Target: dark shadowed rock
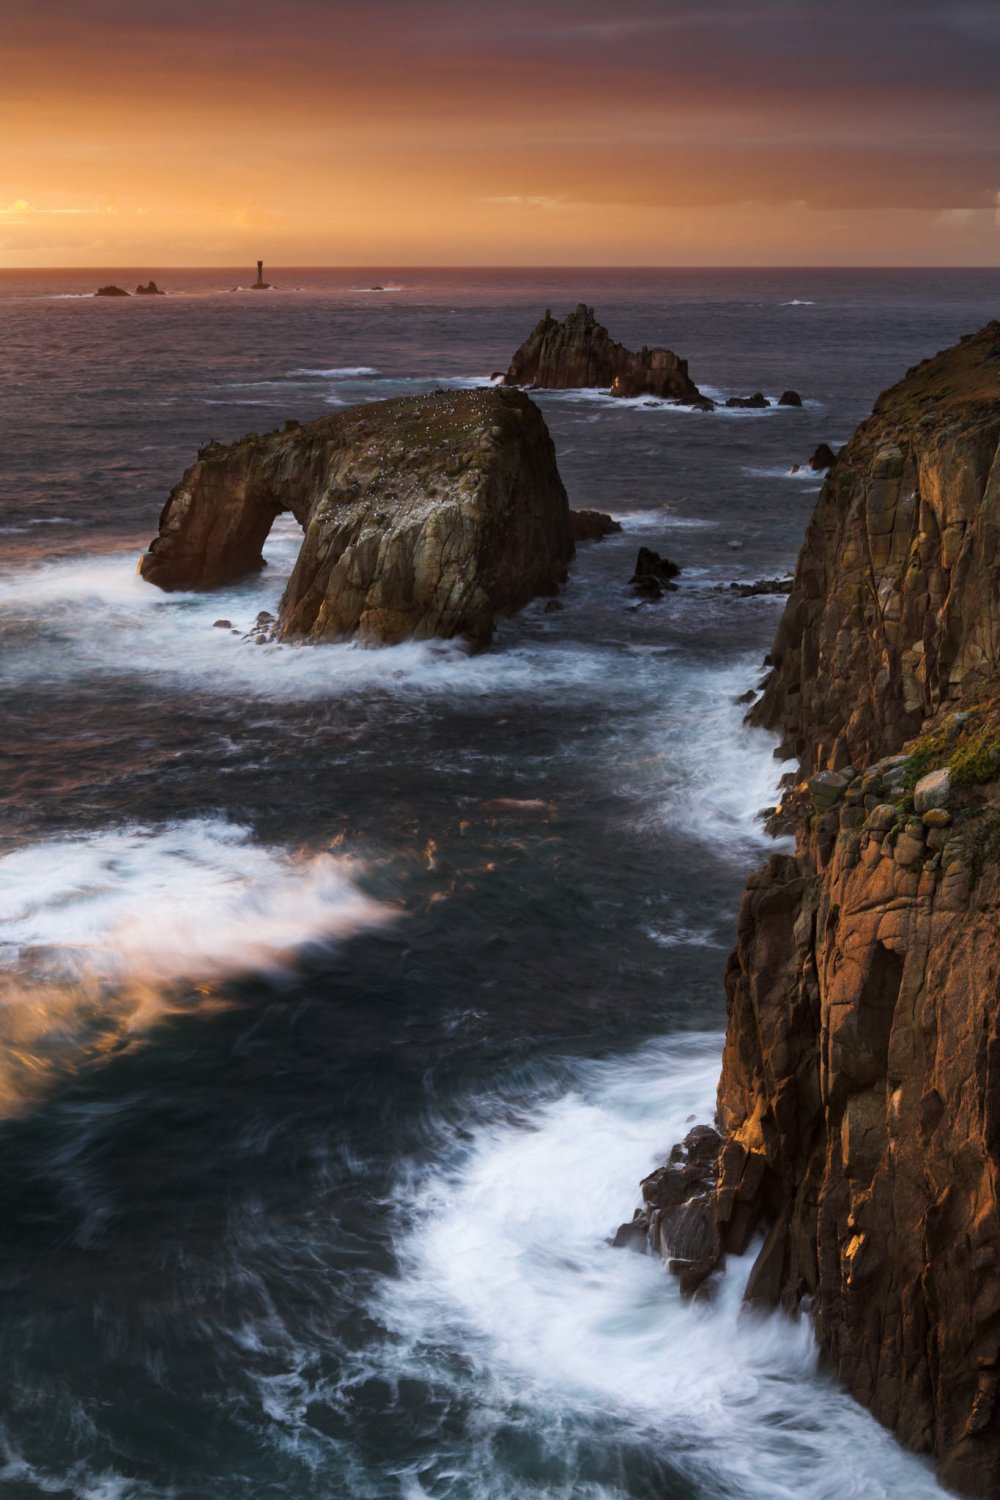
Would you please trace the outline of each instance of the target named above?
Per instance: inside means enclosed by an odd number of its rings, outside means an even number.
[[[156,296],[160,296],[165,295],[152,279],[146,285],[140,284],[135,288],[135,295]]]
[[[830,468],[836,460],[837,454],[827,443],[820,443],[808,461],[807,466],[818,473]]]
[[[232,445],[209,444],[172,493],[161,516],[159,534],[139,563],[142,577],[164,589],[207,589],[235,581],[262,566],[261,550],[277,514],[290,511],[304,528],[303,544],[272,631],[280,637],[316,640],[353,638],[371,644],[463,635],[480,646],[489,640],[496,616],[514,611],[539,594],[552,594],[563,580],[574,549],[569,512],[549,433],[537,407],[519,391],[483,389],[386,401],[345,411],[283,432],[250,436]]]
[[[95,296],[102,297],[128,297],[130,294],[124,289],[112,284],[111,284],[96,289]]]
[[[610,534],[622,532],[622,525],[607,514],[591,509],[570,510],[570,520],[574,538],[576,542],[600,539]]]
[[[671,560],[646,547],[639,547],[633,575],[629,582],[635,584],[651,578],[660,581],[670,580],[680,575],[681,568]]]
[[[642,1190],[649,1243],[678,1277],[684,1294],[692,1295],[721,1263],[723,1252],[716,1188],[721,1137],[713,1127],[702,1125],[694,1128],[682,1142],[674,1146],[667,1163],[642,1181]]]
[[[784,391],[779,398],[778,402],[778,406],[793,407],[799,408],[803,405],[801,396],[796,391],[788,389]]]
[[[764,395],[758,391],[752,395],[744,397],[733,397],[727,398],[724,404],[728,408],[757,409],[764,409],[769,407],[770,403]]]
[[[688,374],[687,362],[666,349],[644,347],[637,353],[612,340],[606,328],[597,322],[593,309],[581,304],[560,324],[548,311],[516,353],[502,381],[508,385],[550,389],[605,388],[614,396],[633,397],[648,395],[682,403],[711,407],[712,403],[698,389]]]
[[[791,593],[792,585],[792,578],[782,579],[762,579],[752,583],[732,582],[727,589],[741,597],[753,597],[765,595],[786,595]]]

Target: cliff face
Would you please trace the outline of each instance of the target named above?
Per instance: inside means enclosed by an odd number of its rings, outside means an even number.
[[[821,495],[774,648],[775,671],[752,718],[779,729],[801,761],[801,779],[783,808],[799,823],[796,856],[774,856],[748,883],[727,978],[729,1022],[718,1104],[723,1139],[715,1201],[721,1245],[742,1250],[759,1225],[768,1231],[747,1292],[751,1300],[812,1309],[822,1349],[843,1383],[910,1447],[934,1454],[945,1482],[972,1496],[995,1495],[1000,1487],[1000,920],[1000,323],[919,366],[883,397],[837,461]]]
[[[987,686],[997,673],[1000,655],[1000,466],[995,462],[1000,429],[1000,323],[991,323],[981,332],[918,366],[877,401],[873,412],[833,464],[803,546],[793,593],[773,646],[775,671],[752,720],[785,732],[790,750],[808,763],[861,764],[899,747],[928,717]]]
[[[554,389],[607,388],[613,396],[632,397],[646,394],[687,404],[700,405],[710,409],[714,404],[702,394],[689,376],[687,362],[666,349],[644,347],[636,353],[611,339],[607,329],[597,322],[593,310],[582,304],[560,324],[548,311],[515,354],[503,379],[505,385]]]
[[[182,478],[161,514],[159,534],[139,563],[142,576],[164,589],[204,589],[235,581],[262,565],[261,550],[277,514],[291,511],[304,528],[303,546],[279,609],[278,632],[283,638],[356,639],[374,644],[463,634],[478,645],[489,641],[495,618],[560,585],[574,550],[568,506],[548,432],[538,408],[521,393],[489,389],[380,402],[224,447],[211,444]]]

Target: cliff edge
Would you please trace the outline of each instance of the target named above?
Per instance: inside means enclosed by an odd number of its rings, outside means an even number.
[[[776,855],[748,882],[727,977],[728,1029],[717,1107],[721,1136],[709,1269],[722,1249],[744,1250],[759,1228],[767,1233],[747,1289],[750,1301],[812,1310],[822,1351],[844,1385],[908,1446],[935,1456],[943,1482],[973,1497],[1000,1493],[1000,779],[1000,322],[916,367],[882,398],[835,463],[818,502],[773,650],[774,670],[751,720],[778,730],[801,770],[781,809],[798,824],[795,856]]]
[[[497,616],[513,612],[539,594],[556,592],[574,550],[570,513],[549,434],[539,409],[520,392],[484,388],[378,402],[231,444],[209,444],[173,490],[160,517],[159,532],[138,565],[142,577],[165,590],[209,589],[237,581],[263,566],[262,549],[276,516],[290,511],[303,527],[303,545],[279,607],[276,633],[284,639],[357,640],[369,644],[462,635],[478,646],[488,643]]]

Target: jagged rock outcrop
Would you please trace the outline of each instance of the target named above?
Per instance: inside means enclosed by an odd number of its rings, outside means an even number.
[[[112,284],[109,284],[98,288],[93,295],[100,297],[118,297],[116,298],[128,297],[130,294],[124,289]]]
[[[591,509],[570,510],[570,519],[574,540],[579,541],[599,540],[609,535],[622,531],[622,525],[608,514]]]
[[[150,296],[162,296],[166,294],[159,288],[154,280],[150,280],[147,284],[137,284],[135,291],[135,295]]]
[[[995,323],[918,366],[878,400],[871,415],[841,452],[823,488],[799,558],[796,585],[773,648],[775,669],[753,722],[782,728],[790,751],[831,765],[864,764],[898,747],[933,713],[974,693],[994,677],[1000,655],[1000,465],[995,461],[1000,431],[1000,323]]]
[[[545,389],[607,388],[612,395],[622,397],[651,396],[711,410],[714,403],[702,394],[689,376],[687,362],[666,349],[644,347],[637,353],[612,340],[606,328],[597,321],[593,309],[581,304],[560,323],[548,311],[515,354],[502,380],[505,385]]]
[[[567,499],[557,469],[553,444],[538,408],[520,392],[482,388],[374,403],[226,446],[209,444],[173,491],[160,517],[159,534],[139,563],[142,577],[164,589],[208,589],[235,581],[262,566],[262,549],[276,515],[290,511],[304,528],[302,549],[280,605],[275,634],[287,639],[355,639],[373,644],[462,635],[479,645],[488,642],[497,616],[514,611],[536,595],[557,590],[574,550]]]
[[[818,502],[774,648],[774,672],[750,719],[781,730],[801,765],[781,809],[798,823],[796,854],[777,854],[748,883],[726,980],[729,1021],[718,1103],[722,1137],[716,1200],[721,1244],[741,1250],[756,1229],[766,1234],[747,1292],[755,1302],[811,1309],[823,1354],[845,1386],[909,1446],[934,1456],[945,1484],[977,1498],[1000,1493],[1000,594],[1000,323],[917,367],[882,398],[838,460]]]

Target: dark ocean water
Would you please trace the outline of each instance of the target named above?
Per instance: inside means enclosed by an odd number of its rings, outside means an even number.
[[[733,1265],[713,1306],[685,1306],[658,1263],[610,1250],[605,1239],[636,1205],[638,1180],[712,1104],[725,1014],[721,978],[743,880],[767,847],[755,817],[779,775],[769,738],[745,732],[734,697],[757,682],[782,601],[736,598],[719,587],[790,569],[819,483],[786,473],[822,440],[844,441],[886,383],[997,312],[1000,272],[274,272],[276,292],[231,294],[237,273],[141,270],[175,295],[111,302],[73,295],[140,272],[0,273],[0,603],[4,835],[0,880],[0,1494],[110,1500],[361,1497],[383,1500],[669,1500],[942,1494],[927,1473],[817,1373],[808,1327],[739,1315],[742,1266]],[[559,316],[584,299],[626,344],[667,343],[714,394],[801,390],[805,409],[703,414],[575,392],[540,397],[572,503],[613,511],[624,533],[580,549],[559,614],[531,605],[478,658],[439,643],[373,650],[258,647],[212,624],[223,616],[241,633],[278,599],[296,550],[294,524],[276,526],[262,577],[214,596],[160,595],[133,572],[168,492],[200,444],[388,395],[479,382],[501,367],[547,306]],[[682,564],[679,592],[638,610],[626,584],[640,543]]]

